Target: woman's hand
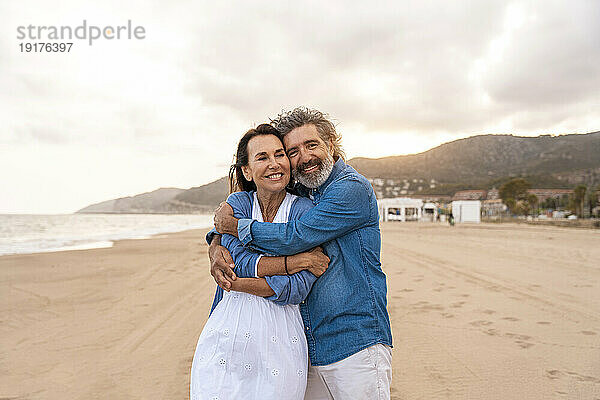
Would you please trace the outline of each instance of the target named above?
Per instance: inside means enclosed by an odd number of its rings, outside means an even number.
[[[317,277],[319,277],[327,270],[330,260],[328,256],[323,253],[323,249],[321,247],[317,247],[309,251],[290,256],[288,256],[288,270],[290,274],[298,272],[302,270],[307,270]]]

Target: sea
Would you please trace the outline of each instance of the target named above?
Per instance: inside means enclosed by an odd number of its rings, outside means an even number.
[[[122,239],[143,239],[155,234],[178,232],[191,229],[210,228],[213,224],[213,215],[118,214],[74,214],[34,215],[0,214],[0,255],[61,251],[111,247],[114,241]]]

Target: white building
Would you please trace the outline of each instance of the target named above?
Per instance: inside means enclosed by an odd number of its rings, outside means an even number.
[[[459,200],[457,201],[452,201],[452,214],[456,223],[462,223],[466,222],[473,223],[481,223],[481,201],[477,200]]]
[[[423,205],[423,209],[422,220],[430,222],[434,222],[437,221],[438,212],[438,208],[435,204],[431,202],[428,202]]]
[[[386,199],[382,199],[378,200],[378,204],[380,219],[382,221],[394,221],[392,220],[402,221],[421,220],[422,216],[423,201],[421,199],[401,198],[390,198]]]

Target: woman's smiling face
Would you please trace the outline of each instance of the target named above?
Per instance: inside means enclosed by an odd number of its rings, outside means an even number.
[[[247,147],[248,157],[248,165],[241,168],[247,181],[254,181],[259,191],[274,192],[279,192],[285,189],[290,180],[290,164],[282,143],[275,135],[258,135],[249,140]]]

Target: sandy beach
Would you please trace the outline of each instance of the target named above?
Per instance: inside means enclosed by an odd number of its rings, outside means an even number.
[[[388,278],[388,299],[394,339],[392,399],[600,399],[600,231],[505,224],[466,225],[451,227],[445,225],[389,222],[382,225],[382,262]],[[138,240],[122,240],[110,248],[0,257],[0,399],[188,399],[189,371],[196,342],[206,320],[215,288],[209,269],[202,229]]]

